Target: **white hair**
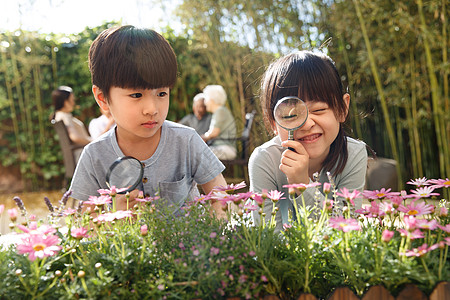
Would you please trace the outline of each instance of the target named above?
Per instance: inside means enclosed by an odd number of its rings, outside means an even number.
[[[205,95],[202,93],[198,93],[200,94],[195,95],[193,99],[193,103],[194,102],[201,100],[205,100]]]
[[[213,100],[216,104],[221,105],[225,105],[227,99],[227,95],[224,89],[221,85],[209,85],[204,88],[203,92],[205,96],[205,100]]]

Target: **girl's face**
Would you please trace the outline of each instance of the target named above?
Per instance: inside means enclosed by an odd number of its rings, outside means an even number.
[[[302,127],[294,131],[294,139],[302,144],[311,159],[317,160],[319,162],[323,162],[329,153],[330,146],[336,138],[339,132],[340,127],[340,123],[345,121],[345,116],[341,116],[337,117],[332,109],[328,105],[326,102],[316,101],[306,101],[309,113],[308,118]],[[275,122],[274,124],[275,133],[280,136],[281,140],[283,141],[288,139],[288,130],[281,127]],[[344,97],[347,107],[350,99],[347,93]]]
[[[152,141],[159,142],[159,135],[161,127],[167,116],[169,107],[169,96],[170,90],[168,87],[156,89],[136,89],[112,87],[110,90],[110,98],[108,103],[104,97],[104,94],[95,87],[94,92],[98,103],[101,108],[110,112],[114,119],[117,125],[117,134],[121,139],[129,142],[138,141],[142,142],[143,140],[148,139]]]

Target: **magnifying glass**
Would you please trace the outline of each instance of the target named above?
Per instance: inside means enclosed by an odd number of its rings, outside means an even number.
[[[284,129],[288,130],[288,140],[294,140],[294,131],[304,125],[308,117],[308,109],[305,103],[299,98],[295,96],[288,96],[279,100],[275,106],[274,111],[274,118],[277,124]],[[290,150],[294,150],[293,149],[289,147]]]
[[[118,193],[120,194],[124,194],[132,191],[136,189],[138,185],[142,182],[144,171],[144,167],[142,163],[137,159],[133,157],[129,156],[125,156],[117,159],[110,167],[106,175],[106,183],[110,189],[113,185],[114,186],[121,189],[125,188],[127,189]]]

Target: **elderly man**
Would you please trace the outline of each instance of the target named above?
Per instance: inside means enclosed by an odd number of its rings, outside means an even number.
[[[211,114],[206,111],[205,101],[205,97],[203,93],[199,93],[194,97],[193,102],[193,113],[187,115],[180,120],[179,123],[193,128],[196,130],[199,135],[205,134],[208,130],[210,125],[211,119]]]

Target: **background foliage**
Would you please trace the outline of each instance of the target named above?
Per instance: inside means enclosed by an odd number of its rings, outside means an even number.
[[[446,178],[450,172],[449,139],[450,135],[449,106],[448,18],[450,9],[446,0],[417,1],[355,0],[294,1],[290,0],[265,1],[183,0],[177,10],[177,19],[183,24],[184,32],[175,34],[170,27],[162,32],[169,41],[177,54],[179,66],[179,80],[173,91],[168,119],[176,121],[191,110],[191,98],[208,84],[223,84],[229,96],[229,105],[241,129],[244,113],[255,109],[259,111],[257,98],[260,78],[264,70],[273,59],[296,49],[322,49],[334,59],[352,97],[350,134],[363,140],[381,156],[395,158],[399,163],[399,184],[404,183],[403,178]],[[29,190],[59,187],[63,173],[60,149],[48,118],[52,111],[50,93],[57,86],[63,84],[72,86],[78,99],[79,109],[74,113],[86,123],[99,113],[90,91],[90,80],[87,64],[87,54],[90,43],[103,29],[114,24],[108,23],[96,28],[87,28],[81,33],[64,37],[55,34],[41,35],[31,32],[0,32],[0,155],[2,165],[19,171]],[[258,113],[254,133],[253,147],[265,142],[269,137]]]

